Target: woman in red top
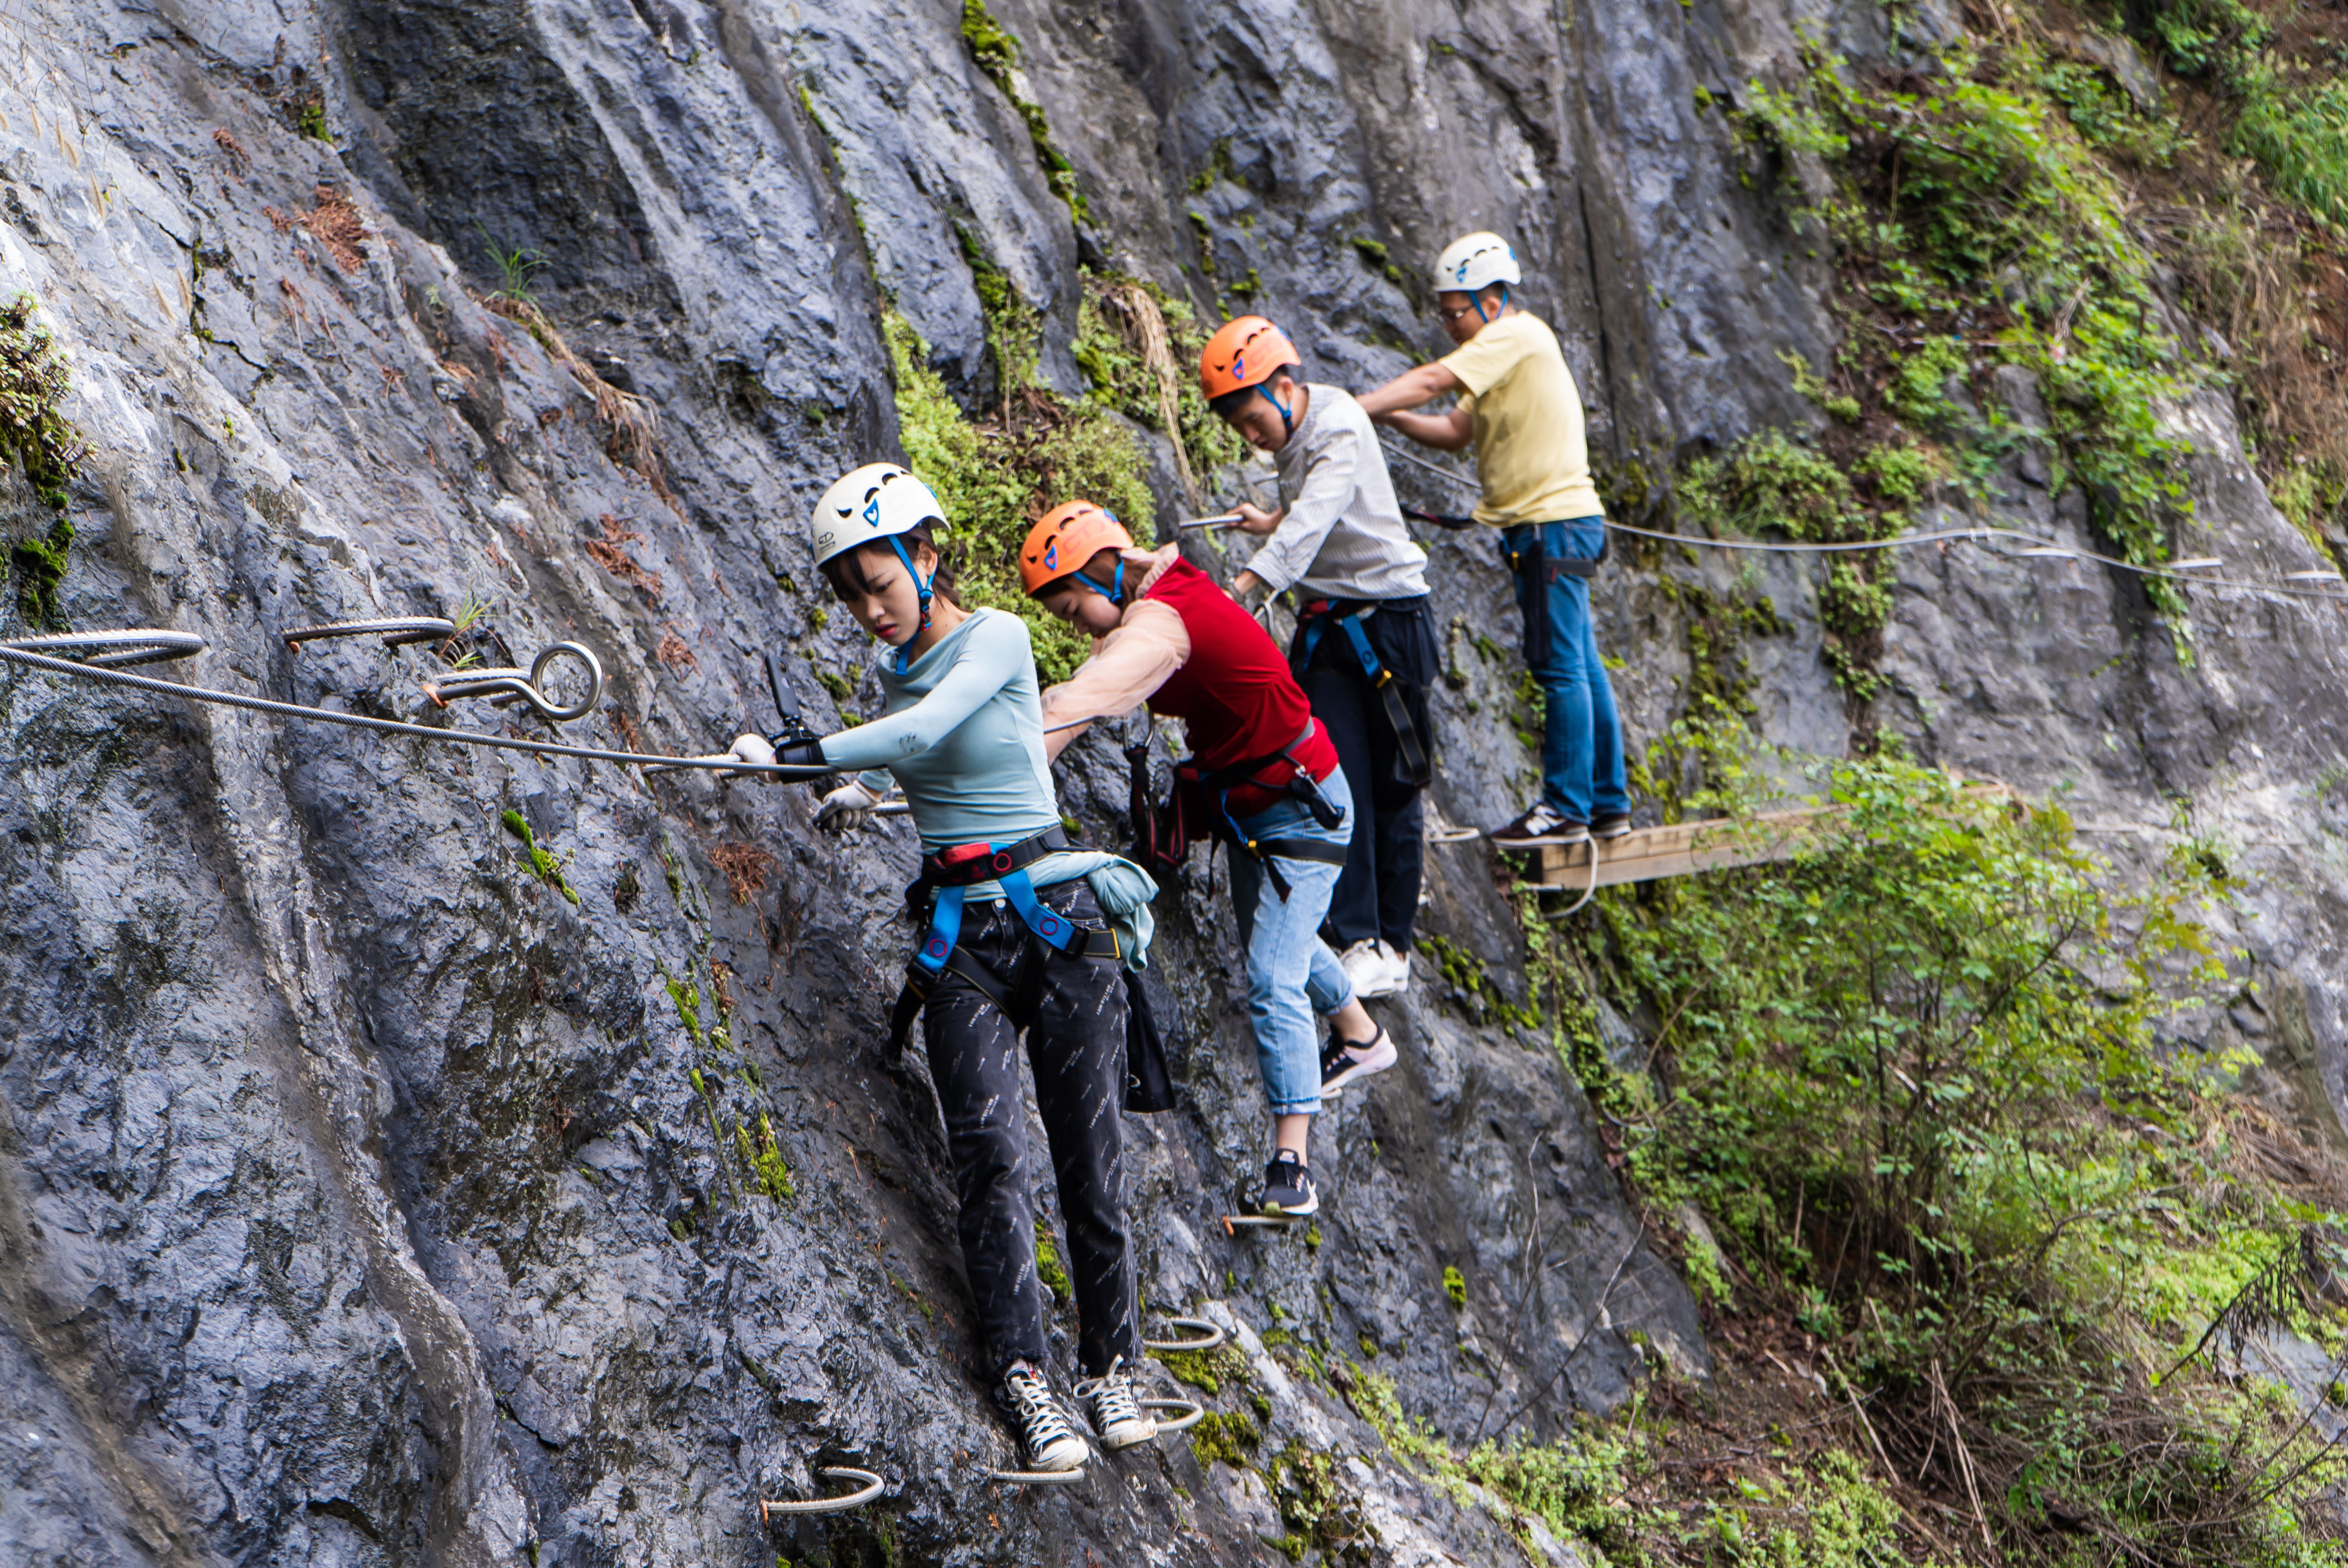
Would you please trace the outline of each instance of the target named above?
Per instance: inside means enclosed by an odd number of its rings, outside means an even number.
[[[1315,721],[1282,651],[1251,616],[1173,548],[1142,552],[1111,514],[1082,500],[1061,507],[1036,525],[1020,551],[1025,589],[1054,614],[1100,640],[1092,657],[1071,679],[1043,692],[1047,749],[1054,756],[1082,731],[1052,726],[1123,712],[1145,700],[1151,712],[1184,720],[1210,822],[1231,846],[1231,890],[1247,965],[1250,1009],[1261,1070],[1275,1121],[1275,1148],[1260,1205],[1264,1213],[1300,1217],[1317,1212],[1319,1200],[1308,1165],[1308,1128],[1323,1095],[1394,1063],[1395,1045],[1357,1001],[1341,964],[1319,937],[1353,828],[1351,794],[1333,745]],[[1313,1020],[1316,1011],[1332,1019],[1332,1039],[1323,1052]]]

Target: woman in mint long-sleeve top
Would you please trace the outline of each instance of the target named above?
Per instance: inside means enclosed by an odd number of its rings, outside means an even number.
[[[1147,939],[1147,878],[1108,856],[1068,849],[1045,758],[1037,681],[1026,624],[998,610],[963,610],[940,570],[931,524],[943,521],[935,495],[903,468],[872,464],[840,479],[818,504],[813,519],[818,562],[841,602],[885,648],[879,671],[889,702],[883,718],[829,736],[776,745],[754,734],[736,740],[736,757],[867,770],[824,798],[816,820],[829,828],[855,825],[893,782],[903,790],[922,838],[926,923],[897,1020],[901,1033],[916,1001],[956,1169],[963,1255],[1001,1387],[1028,1467],[1059,1471],[1080,1467],[1088,1453],[1049,1389],[1017,1054],[1023,1024],[1066,1221],[1084,1377],[1076,1387],[1104,1442],[1116,1449],[1148,1440],[1157,1429],[1132,1389],[1138,1348],[1129,1227],[1124,1205],[1120,1108],[1125,1082],[1127,1005],[1119,960],[1137,925]],[[1104,890],[1129,937],[1120,942],[1103,914]]]

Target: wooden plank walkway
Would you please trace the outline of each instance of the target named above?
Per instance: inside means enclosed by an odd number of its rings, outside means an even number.
[[[1842,815],[1843,806],[1825,805],[1757,814],[1741,820],[1710,819],[1634,830],[1612,841],[1540,848],[1538,883],[1544,890],[1577,893],[1591,886],[1591,855],[1598,855],[1595,886],[1603,886],[1687,875],[1704,870],[1791,859],[1814,837],[1820,825]],[[1970,781],[1965,790],[2015,799],[2009,786],[1988,781]]]

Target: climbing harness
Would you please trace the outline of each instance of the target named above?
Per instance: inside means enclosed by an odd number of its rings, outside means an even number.
[[[294,629],[281,634],[289,649],[298,649],[302,643],[317,639],[380,634],[386,648],[451,639],[458,633],[454,622],[441,618],[413,617],[324,623]]]
[[[2293,598],[2348,603],[2348,593],[2204,575],[2224,564],[2220,558],[2198,558],[2160,565],[2139,564],[2016,530],[1975,526],[1872,540],[1829,542],[1781,542],[1713,538],[1641,528],[1608,518],[1600,520],[1606,530],[1690,548],[1787,554],[1858,553],[1944,542],[2020,545],[2016,556],[2087,560],[2140,576],[2162,578],[2206,586],[2278,594]],[[1475,487],[1477,481],[1382,441],[1385,454],[1463,487]],[[2348,581],[2336,570],[2285,572],[2280,580],[2285,584],[2326,582],[2348,589]],[[1408,515],[1454,528],[1473,526],[1474,520],[1406,509]]]
[[[1313,734],[1317,720],[1308,718],[1303,728],[1275,753],[1201,774],[1191,760],[1177,764],[1175,791],[1194,781],[1199,790],[1213,794],[1220,822],[1214,830],[1237,850],[1242,848],[1258,862],[1283,904],[1292,889],[1275,862],[1280,858],[1344,866],[1348,847],[1314,839],[1257,840],[1247,835],[1229,809],[1230,794],[1242,783],[1271,789],[1252,775],[1284,762],[1291,770],[1284,793],[1303,804],[1323,831],[1334,831],[1344,823],[1346,813],[1328,801],[1316,780],[1295,760],[1294,752]]]
[[[759,1507],[762,1522],[778,1516],[799,1516],[843,1512],[869,1501],[880,1493],[884,1485],[881,1476],[869,1471],[847,1467],[824,1467],[814,1472],[820,1479],[850,1481],[860,1483],[856,1490],[842,1496],[798,1501],[760,1501]]]
[[[527,674],[515,668],[489,668],[452,671],[448,676],[423,683],[425,693],[438,705],[445,708],[450,701],[487,695],[500,708],[520,698],[543,717],[557,723],[577,720],[596,709],[604,690],[604,673],[595,655],[582,644],[568,641],[552,644],[540,652]],[[588,677],[586,692],[572,703],[556,703],[544,694],[543,686],[549,666],[565,657],[583,665]]]
[[[285,718],[301,719],[438,742],[634,765],[644,764],[765,774],[793,780],[823,777],[838,770],[804,765],[747,764],[732,757],[685,758],[613,751],[436,727],[301,705],[157,679],[87,661],[53,657],[39,648],[63,645],[49,637],[0,642],[0,661],[47,672]],[[121,639],[100,645],[125,654],[144,647],[148,659],[183,658],[208,648],[202,638],[174,630],[142,629],[134,631],[67,634],[77,639]]]
[[[1196,1330],[1203,1337],[1188,1340],[1142,1340],[1145,1350],[1174,1353],[1200,1353],[1220,1348],[1228,1337],[1220,1327],[1209,1320],[1187,1317],[1172,1317],[1168,1320],[1170,1328]]]
[[[1375,601],[1318,600],[1303,604],[1298,612],[1302,653],[1296,664],[1307,671],[1324,630],[1333,621],[1345,632],[1362,672],[1380,697],[1395,740],[1405,778],[1418,787],[1431,782],[1433,771],[1429,753],[1408,709],[1404,690],[1377,658],[1362,626],[1363,620],[1375,613]]]
[[[1011,988],[958,943],[967,886],[993,879],[1032,933],[1051,948],[1081,958],[1122,960],[1124,953],[1116,930],[1081,925],[1042,906],[1025,867],[1071,845],[1065,830],[1057,824],[1025,839],[999,845],[983,842],[959,845],[923,858],[922,875],[906,890],[907,907],[920,917],[922,896],[931,893],[928,928],[916,949],[891,1014],[889,1032],[893,1047],[901,1050],[915,1018],[943,975],[950,971],[967,980],[1008,1017],[1014,1016]]]

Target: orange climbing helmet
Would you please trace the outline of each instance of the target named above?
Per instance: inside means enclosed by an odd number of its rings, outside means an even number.
[[[1281,369],[1301,365],[1301,358],[1290,338],[1266,318],[1248,314],[1228,322],[1212,334],[1201,354],[1200,372],[1202,392],[1209,400],[1266,383]]]
[[[1087,578],[1081,569],[1102,549],[1126,550],[1136,547],[1131,535],[1113,514],[1089,501],[1078,499],[1065,504],[1045,515],[1028,533],[1018,556],[1023,587],[1031,598],[1072,575],[1080,584],[1121,603],[1125,563],[1120,561],[1113,586],[1105,586]]]

